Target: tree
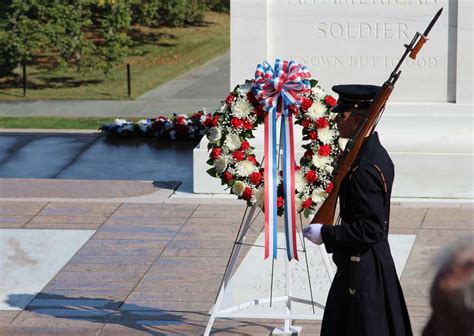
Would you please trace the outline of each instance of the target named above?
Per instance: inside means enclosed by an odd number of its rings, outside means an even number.
[[[10,6],[10,13],[8,16],[9,20],[7,26],[7,33],[3,43],[4,47],[2,51],[2,57],[4,58],[3,71],[6,73],[11,72],[21,63],[31,60],[33,50],[39,47],[44,39],[41,27],[37,18],[40,14],[38,10],[38,5],[36,0],[13,0]]]
[[[62,66],[75,65],[79,71],[86,61],[85,55],[90,54],[93,47],[93,43],[85,38],[85,31],[90,29],[92,22],[90,19],[90,12],[86,2],[82,0],[76,1],[72,0],[68,1],[55,0],[54,3],[50,3],[48,7],[45,11],[44,26],[44,33],[47,39],[49,47],[55,51]]]
[[[98,39],[95,42],[95,48],[97,57],[96,64],[102,68],[105,74],[109,75],[114,65],[122,62],[124,58],[128,53],[131,41],[128,33],[131,21],[130,2],[125,2],[104,3],[101,14],[96,21],[96,30]]]

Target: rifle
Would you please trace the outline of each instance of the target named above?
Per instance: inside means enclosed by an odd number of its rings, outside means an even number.
[[[344,151],[339,159],[333,172],[333,189],[321,206],[310,223],[318,223],[326,225],[333,225],[334,221],[336,207],[340,186],[342,182],[349,172],[358,154],[366,135],[373,132],[384,111],[386,103],[391,94],[398,79],[401,73],[400,67],[408,55],[415,60],[417,55],[427,40],[427,36],[441,14],[443,9],[442,7],[434,17],[423,34],[418,33],[417,31],[410,44],[403,44],[406,49],[402,57],[388,79],[384,84],[372,103],[366,116],[362,122],[353,139],[349,140]]]

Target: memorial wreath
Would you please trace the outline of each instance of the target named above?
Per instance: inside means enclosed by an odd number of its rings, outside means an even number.
[[[279,216],[292,211],[293,217],[287,220],[294,221],[294,212],[303,213],[305,217],[309,216],[317,204],[323,202],[332,189],[332,164],[340,153],[341,143],[337,127],[330,110],[336,103],[335,98],[325,92],[311,76],[306,67],[291,61],[283,61],[277,60],[274,69],[267,63],[258,65],[254,80],[238,86],[230,93],[215,114],[207,134],[209,141],[210,159],[206,162],[213,167],[207,171],[211,176],[221,179],[222,184],[228,186],[233,194],[246,201],[249,206],[257,205],[266,214],[266,221],[277,221],[267,216],[267,207]],[[254,138],[253,131],[263,122],[265,126],[264,162],[258,162],[249,139]],[[294,158],[293,131],[293,117],[295,124],[301,125],[304,154],[300,160],[300,164],[296,165]],[[280,116],[282,120],[280,142],[283,148],[282,163],[282,170],[277,169],[278,151],[276,138],[276,121]]]

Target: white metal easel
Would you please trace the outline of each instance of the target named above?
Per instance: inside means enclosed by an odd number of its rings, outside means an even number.
[[[245,212],[239,230],[225,271],[215,303],[210,312],[210,317],[204,335],[209,335],[216,318],[239,318],[248,319],[257,318],[280,319],[284,320],[284,326],[275,328],[272,334],[277,335],[290,335],[299,334],[302,328],[291,324],[294,319],[316,319],[314,306],[316,305],[320,308],[325,308],[322,304],[314,302],[311,286],[311,281],[309,272],[306,245],[302,236],[302,231],[300,237],[306,262],[311,300],[306,300],[292,296],[290,277],[291,268],[289,262],[285,255],[285,295],[272,298],[272,292],[269,298],[257,298],[220,310],[221,305],[236,265],[237,260],[245,241],[247,233],[258,214],[255,216],[256,207],[252,206],[247,216],[248,206]],[[273,302],[285,302],[286,309],[284,313],[269,312],[256,314],[251,314],[240,311],[250,307],[265,304]],[[313,314],[298,315],[292,312],[292,303],[295,302],[312,305],[313,310]],[[327,272],[331,281],[335,277],[327,254],[323,246],[318,246]],[[302,220],[300,215],[300,223],[302,228]]]

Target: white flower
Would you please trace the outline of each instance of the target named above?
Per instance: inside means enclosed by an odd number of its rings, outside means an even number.
[[[328,127],[324,127],[326,128],[318,129],[318,139],[322,141],[325,144],[330,144],[335,136],[336,136],[336,132]]]
[[[226,104],[222,104],[218,110],[216,112],[220,113],[224,113],[226,108]]]
[[[249,200],[249,202],[253,205],[255,205],[256,204],[256,200],[255,196],[252,196]]]
[[[225,161],[228,165],[230,163],[232,159],[232,155],[227,154],[223,153],[221,156]]]
[[[339,146],[341,150],[344,150],[349,140],[348,138],[344,138],[340,137],[338,141]]]
[[[302,210],[302,206],[303,200],[298,197],[296,197],[295,200],[295,208],[297,212],[300,212]]]
[[[214,166],[217,172],[219,173],[223,173],[225,170],[227,166],[227,164],[226,159],[221,156],[214,161]]]
[[[262,209],[264,208],[264,191],[261,189],[254,189],[253,193],[256,200],[256,204]]]
[[[237,174],[240,176],[245,177],[249,176],[252,173],[256,171],[257,171],[257,167],[253,165],[250,161],[244,160],[243,161],[237,162],[235,166]]]
[[[301,171],[296,171],[295,174],[295,189],[299,192],[301,192],[306,185],[307,183]]]
[[[326,110],[327,112],[327,108],[325,105],[318,101],[315,101],[311,106],[306,113],[310,119],[311,118],[314,122],[315,121],[320,118],[325,116]]]
[[[231,133],[227,135],[227,136],[224,143],[227,148],[231,151],[233,151],[241,147],[241,142],[239,136],[236,134]]]
[[[142,132],[146,132],[148,128],[149,124],[148,125],[148,120],[144,119],[143,119],[138,122],[138,128],[139,126]]]
[[[315,154],[312,158],[312,163],[318,168],[322,169],[326,169],[330,162],[330,158],[327,156],[320,156],[319,154]]]
[[[231,113],[234,117],[242,119],[243,118],[247,117],[253,110],[253,106],[245,99],[237,99],[237,100],[231,107]]]
[[[232,188],[232,192],[238,196],[241,196],[246,187],[246,184],[244,182],[240,181],[236,181],[233,185]]]
[[[313,88],[312,89],[312,93],[317,97],[315,98],[319,100],[323,98],[327,95],[325,91],[321,88],[317,86]]]
[[[236,90],[239,95],[244,95],[244,96],[249,92],[249,88],[245,85],[241,85],[236,89],[238,90]]]
[[[318,204],[322,202],[326,199],[327,195],[327,194],[323,189],[317,188],[312,193],[311,197],[314,203]]]
[[[207,135],[210,142],[215,142],[221,139],[222,134],[221,129],[216,127],[212,127],[209,131],[208,135]]]
[[[123,126],[121,125],[126,124],[129,122],[125,119],[116,119],[113,121],[113,125],[118,126]]]
[[[207,117],[206,113],[205,115],[204,113],[202,116],[201,114],[200,121],[202,123],[204,123],[206,121]]]
[[[325,169],[327,170],[325,171],[329,174],[333,174],[332,173],[334,169],[335,168],[331,165],[327,165]]]

